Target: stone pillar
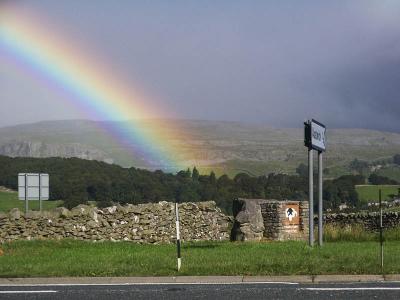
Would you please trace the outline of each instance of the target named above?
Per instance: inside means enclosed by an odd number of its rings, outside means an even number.
[[[280,226],[279,203],[279,201],[270,200],[260,203],[263,220],[265,229],[264,232],[264,237],[267,239],[272,240],[276,240],[279,238]]]
[[[260,202],[265,201],[262,199],[235,199],[233,203],[234,222],[231,234],[231,240],[236,241],[260,241],[263,237],[265,227],[264,226],[263,217],[261,211]]]
[[[309,232],[309,225],[308,227],[309,219],[309,205],[308,201],[300,201],[300,228],[303,232],[306,237],[308,236]]]

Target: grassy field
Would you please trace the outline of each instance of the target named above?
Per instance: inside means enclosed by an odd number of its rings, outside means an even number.
[[[0,212],[7,212],[11,210],[13,208],[19,208],[22,212],[25,208],[25,201],[18,200],[18,196],[17,192],[10,192],[0,191]],[[43,201],[43,209],[46,210],[59,206],[62,202],[63,201]],[[29,209],[32,210],[39,210],[39,201],[29,201]]]
[[[333,242],[325,243],[324,247],[309,248],[305,242],[293,242],[286,242],[243,243],[219,242],[184,243],[182,251],[183,266],[179,275],[278,275],[301,274],[380,274],[379,244],[375,242]],[[95,243],[79,241],[66,240],[62,241],[23,241],[3,244],[4,255],[0,257],[0,277],[66,276],[168,276],[178,275],[176,268],[176,250],[175,245],[142,245],[125,242],[115,243],[111,242]],[[385,273],[400,273],[400,261],[397,256],[400,251],[400,241],[390,241],[385,243]]]
[[[382,200],[386,200],[390,199],[388,195],[393,194],[397,195],[398,194],[398,190],[400,187],[400,185],[357,185],[356,188],[360,201],[365,203],[368,202],[377,202],[379,199],[379,191],[381,188],[382,192]]]

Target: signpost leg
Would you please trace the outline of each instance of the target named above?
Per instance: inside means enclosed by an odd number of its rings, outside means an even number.
[[[313,233],[314,225],[314,221],[313,200],[313,151],[311,148],[308,150],[308,154],[309,176],[309,246],[313,248],[314,242],[314,231]]]
[[[322,152],[318,151],[318,176],[318,206],[318,242],[319,246],[323,246],[323,175],[322,156]]]
[[[180,238],[179,213],[178,204],[176,201],[175,205],[176,221],[176,229],[177,247],[177,269],[179,273],[181,266],[181,247]]]

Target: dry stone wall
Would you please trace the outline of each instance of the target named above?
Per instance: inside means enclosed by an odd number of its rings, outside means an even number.
[[[343,227],[348,226],[359,224],[367,230],[372,231],[378,231],[380,224],[380,214],[376,212],[372,212],[368,213],[353,213],[345,214],[347,213],[332,214],[328,214],[324,216],[324,224],[330,224],[334,226],[339,226]],[[400,212],[385,212],[382,217],[382,221],[383,227],[387,229],[389,228],[400,227]],[[315,218],[316,223],[319,219]]]
[[[168,202],[121,206],[119,205],[102,209],[81,205],[71,210],[64,208],[57,208],[52,211],[46,211],[42,213],[30,211],[26,214],[14,209],[7,214],[0,214],[0,243],[17,240],[48,239],[58,239],[69,238],[81,240],[102,241],[130,241],[140,243],[170,243],[176,240],[174,203]],[[181,236],[182,241],[229,240],[230,235],[231,219],[222,213],[215,202],[186,203],[179,204]]]

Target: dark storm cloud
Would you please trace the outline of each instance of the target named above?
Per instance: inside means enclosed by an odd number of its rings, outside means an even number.
[[[91,49],[91,55],[101,61],[108,61],[112,68],[129,83],[135,83],[155,97],[153,105],[168,106],[170,117],[230,120],[264,123],[276,126],[300,126],[305,118],[313,117],[325,122],[330,127],[360,127],[400,131],[400,123],[396,121],[399,113],[399,71],[400,2],[391,0],[373,1],[364,0],[344,1],[167,1],[136,2],[130,1],[20,1],[22,9],[31,9],[49,17],[56,31],[65,32],[86,49]],[[48,108],[37,112],[32,104],[32,116],[26,115],[21,120],[9,119],[10,114],[0,115],[0,122],[7,123],[48,118],[68,118],[78,115],[73,109],[57,110],[53,100],[55,95],[38,87],[36,92],[37,98]],[[12,110],[20,107],[27,95],[35,95],[35,87],[28,81],[22,89],[17,76],[0,73],[0,87],[7,95],[4,105]]]
[[[340,106],[347,110],[348,119],[344,125],[346,126],[376,129],[394,131],[400,131],[399,116],[400,118],[400,57],[381,57],[381,58],[361,64],[341,68],[338,72],[331,74],[331,81],[327,89],[337,101]]]

